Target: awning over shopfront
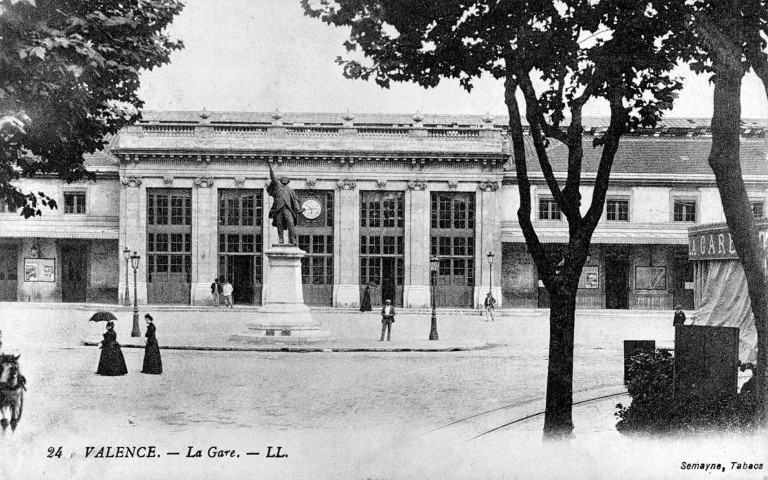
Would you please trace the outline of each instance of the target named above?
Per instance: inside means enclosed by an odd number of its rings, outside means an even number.
[[[700,325],[738,327],[740,334],[739,359],[743,362],[752,362],[756,361],[757,335],[745,273],[736,253],[732,237],[726,224],[702,224],[689,230],[689,258],[694,264],[694,285],[697,302],[697,310],[692,314],[691,325]],[[762,246],[768,233],[768,224],[763,220],[756,223]]]
[[[686,228],[665,229],[666,225],[640,225],[629,228],[606,228],[601,225],[597,227],[592,238],[592,244],[626,244],[667,245],[686,245],[688,241],[688,233]],[[541,243],[567,243],[568,239],[567,223],[563,222],[562,226],[554,227],[540,224],[533,224]],[[517,222],[502,225],[502,242],[525,243],[525,238]]]

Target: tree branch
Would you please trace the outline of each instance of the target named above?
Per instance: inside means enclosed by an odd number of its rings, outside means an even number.
[[[532,85],[529,75],[525,71],[519,80],[519,85],[523,93],[526,104],[526,117],[529,123],[531,136],[533,140],[539,162],[547,184],[553,196],[561,211],[564,211],[565,201],[556,178],[555,177],[546,150],[546,139],[541,129],[543,118],[541,114],[535,92]]]
[[[505,81],[505,103],[507,104],[509,120],[509,134],[512,142],[520,202],[520,206],[517,213],[520,226],[530,252],[540,275],[547,282],[552,274],[546,254],[533,227],[531,219],[531,187],[527,171],[525,143],[520,111],[516,95],[519,85],[518,78],[525,77],[524,73],[517,73],[508,69]],[[509,60],[508,65],[513,64]]]
[[[525,74],[525,78],[521,79],[520,86],[526,100],[527,117],[530,124],[532,114],[536,122],[547,137],[553,138],[567,145],[567,136],[560,128],[549,124],[546,120],[538,102],[537,96],[529,75]]]
[[[619,141],[626,129],[629,114],[623,104],[622,88],[614,86],[609,93],[609,99],[611,115],[609,127],[603,139],[603,148],[594,187],[591,205],[585,217],[585,225],[586,233],[591,236],[601,217],[607,192],[612,165],[619,145]]]

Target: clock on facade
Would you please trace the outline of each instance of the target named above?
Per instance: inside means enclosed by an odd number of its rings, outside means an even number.
[[[306,199],[302,204],[302,213],[305,218],[309,220],[313,220],[318,218],[322,212],[322,207],[319,201],[315,199]]]

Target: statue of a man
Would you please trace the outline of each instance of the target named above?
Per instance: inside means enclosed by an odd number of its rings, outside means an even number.
[[[292,188],[288,187],[289,181],[288,177],[283,177],[278,181],[272,168],[271,164],[269,164],[271,182],[267,189],[268,194],[273,198],[273,203],[268,215],[272,220],[272,225],[277,228],[278,234],[278,239],[280,244],[284,244],[284,237],[283,233],[287,228],[289,237],[289,244],[297,245],[295,227],[297,220],[298,213],[302,211],[301,203],[298,196]]]

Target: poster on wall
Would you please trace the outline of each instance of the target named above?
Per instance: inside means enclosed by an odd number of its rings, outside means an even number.
[[[638,290],[666,290],[666,267],[658,267],[636,266],[635,287]]]
[[[579,289],[599,289],[599,266],[585,266],[582,271],[581,276],[579,282]]]
[[[55,259],[25,258],[24,264],[25,282],[55,282]]]

